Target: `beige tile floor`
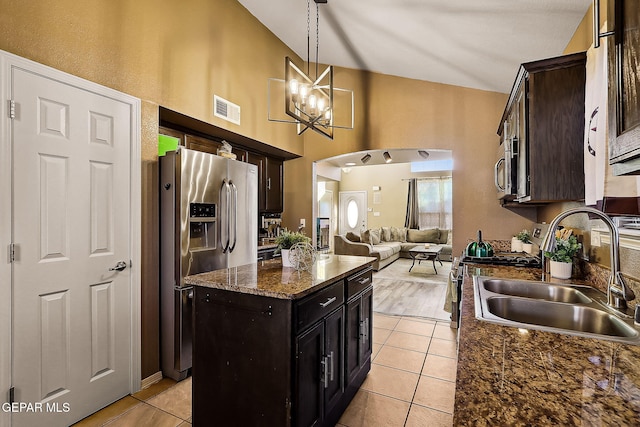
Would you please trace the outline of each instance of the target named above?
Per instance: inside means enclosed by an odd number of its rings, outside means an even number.
[[[365,381],[338,423],[336,427],[410,427],[451,426],[454,402],[456,367],[456,337],[448,322],[444,322],[412,317],[402,317],[374,314],[373,352],[372,367]],[[122,426],[185,427],[191,424],[191,378],[178,383],[169,379],[165,379],[133,395],[124,398],[79,422],[75,426]]]

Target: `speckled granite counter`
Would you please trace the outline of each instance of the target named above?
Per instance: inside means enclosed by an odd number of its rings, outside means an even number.
[[[375,261],[375,258],[354,256],[319,254],[317,259],[311,271],[298,271],[292,268],[283,268],[281,260],[277,259],[189,276],[185,278],[185,283],[198,286],[202,286],[282,299],[298,299],[327,285],[350,275]]]
[[[465,277],[463,289],[454,417],[454,426],[540,426],[544,425],[561,426],[577,425],[590,426],[623,426],[640,425],[640,347],[555,333],[516,329],[475,319],[472,274],[531,280],[540,280],[540,270],[514,267],[468,266],[469,275]]]

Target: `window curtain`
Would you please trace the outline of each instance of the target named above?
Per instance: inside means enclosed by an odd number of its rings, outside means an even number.
[[[420,229],[433,228],[447,229],[448,230],[452,229],[452,181],[451,177],[441,177],[443,178],[424,179],[417,181],[418,225]]]
[[[418,229],[436,228],[452,230],[452,181],[451,177],[440,177],[442,178],[410,179],[409,181],[405,227],[409,228]]]
[[[417,191],[417,180],[413,178],[409,180],[408,193],[407,205],[405,223],[405,228],[419,229],[419,220],[418,222],[419,213]]]

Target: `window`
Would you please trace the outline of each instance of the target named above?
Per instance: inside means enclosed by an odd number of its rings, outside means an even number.
[[[418,218],[418,224],[421,229],[431,228],[452,229],[452,181],[451,177],[444,177],[442,178],[434,178],[422,179],[417,181],[418,208],[419,213]]]

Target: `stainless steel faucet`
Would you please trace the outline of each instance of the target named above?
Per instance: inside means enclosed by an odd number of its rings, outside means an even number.
[[[588,207],[578,207],[562,212],[553,219],[545,236],[541,245],[541,249],[543,253],[542,272],[543,273],[542,280],[546,280],[547,268],[547,262],[544,256],[544,252],[552,252],[556,245],[555,231],[560,222],[567,217],[576,213],[589,213],[597,216],[603,220],[610,230],[611,239],[610,244],[611,274],[608,282],[607,293],[607,304],[611,307],[624,311],[627,307],[627,301],[635,300],[635,294],[626,284],[620,272],[619,241],[619,231],[609,216],[596,209]]]

